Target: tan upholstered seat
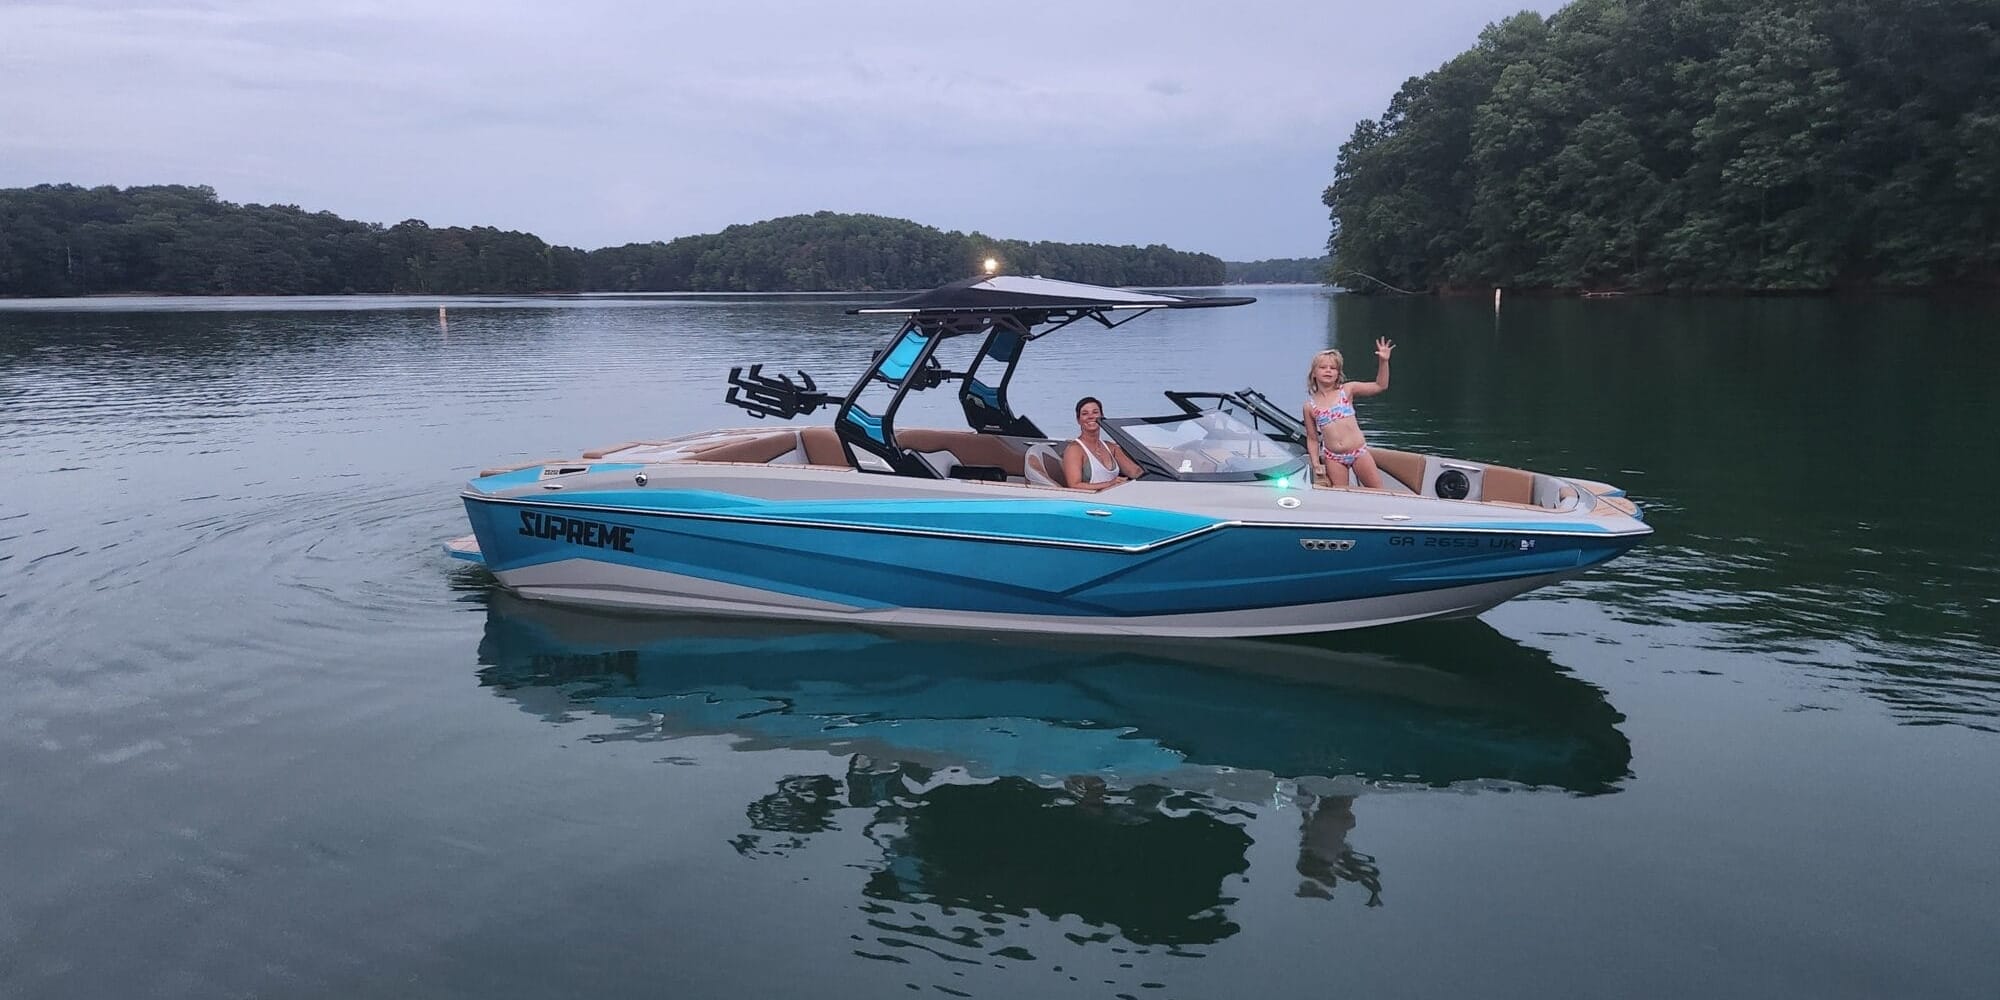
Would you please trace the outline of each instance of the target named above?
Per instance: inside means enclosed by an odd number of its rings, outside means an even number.
[[[1483,476],[1480,500],[1509,502],[1527,505],[1533,503],[1533,474],[1522,470],[1499,466],[1486,466]]]
[[[1003,438],[967,431],[948,431],[926,428],[912,428],[896,432],[896,442],[907,450],[923,453],[950,452],[959,465],[995,467],[1002,469],[1007,476],[1024,477],[1023,455]]]
[[[1385,475],[1398,481],[1413,492],[1420,490],[1424,482],[1426,460],[1422,455],[1406,452],[1370,447],[1369,452],[1374,457],[1378,467]]]
[[[799,429],[798,436],[808,464],[846,468],[849,464],[837,435],[831,426],[814,426]]]
[[[694,461],[717,462],[767,463],[798,449],[798,440],[795,431],[785,430],[697,448],[690,457]]]

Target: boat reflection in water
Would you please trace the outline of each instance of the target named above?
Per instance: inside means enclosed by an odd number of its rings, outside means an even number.
[[[551,721],[589,713],[624,722],[612,738],[650,739],[729,733],[742,749],[822,750],[832,755],[825,773],[794,774],[751,803],[735,849],[749,857],[783,857],[807,849],[818,834],[860,829],[882,853],[863,890],[882,947],[965,948],[987,956],[1024,957],[989,930],[957,929],[915,914],[930,906],[1014,918],[1080,919],[1104,938],[1172,949],[1215,942],[1234,933],[1226,893],[1247,870],[1252,819],[1281,801],[1300,811],[1299,895],[1329,897],[1345,882],[1370,905],[1384,899],[1375,860],[1349,844],[1356,797],[1380,791],[1496,787],[1585,795],[1613,792],[1628,775],[1630,748],[1601,692],[1475,620],[1312,641],[1218,640],[1164,644],[924,632],[884,634],[843,627],[697,618],[621,618],[524,602],[493,588],[480,654],[482,683]]]

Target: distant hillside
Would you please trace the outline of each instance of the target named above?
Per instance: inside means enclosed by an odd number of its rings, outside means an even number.
[[[1280,258],[1246,262],[1224,262],[1226,282],[1233,284],[1285,283],[1326,283],[1331,264],[1330,257],[1314,258]]]
[[[123,188],[45,185],[0,190],[0,296],[61,296],[118,293],[208,294],[509,293],[600,291],[839,291],[925,288],[970,276],[988,256],[1001,258],[1006,271],[1108,285],[1194,285],[1222,283],[1225,267],[1219,258],[1167,248],[1029,242],[947,231],[887,217],[822,212],[729,227],[718,233],[587,251],[548,244],[533,234],[482,227],[433,228],[418,219],[385,226],[292,207],[221,202],[212,188],[172,185]]]
[[[931,287],[975,274],[986,257],[999,258],[1008,272],[1108,285],[1216,285],[1223,280],[1224,264],[1215,256],[1177,251],[1159,244],[1145,247],[1020,241],[936,229],[898,218],[824,212],[727,227],[719,233],[603,249],[590,253],[584,277],[590,291],[782,291],[903,289]]]

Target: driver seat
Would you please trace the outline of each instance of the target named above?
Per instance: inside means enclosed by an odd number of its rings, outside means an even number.
[[[1044,442],[1031,445],[1025,452],[1023,465],[1024,476],[1030,483],[1047,486],[1066,487],[1061,452],[1056,444]]]

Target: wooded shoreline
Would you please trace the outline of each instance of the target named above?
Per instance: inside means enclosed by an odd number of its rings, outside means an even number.
[[[587,251],[549,244],[532,234],[486,227],[432,227],[418,219],[382,226],[291,206],[240,205],[220,200],[213,188],[172,185],[126,188],[43,185],[0,190],[0,297],[62,297],[119,293],[200,295],[455,294],[529,294],[559,292],[845,292],[930,288],[977,273],[986,258],[998,258],[1008,273],[1035,273],[1103,285],[1215,285],[1225,280],[1224,262],[1214,256],[1153,245],[1144,247],[1023,241],[948,231],[881,216],[818,212],[729,227],[718,233]]]
[[[1408,291],[1520,289],[1767,293],[2000,286],[2000,4],[1985,0],[1885,4],[1867,0],[1574,0],[1547,18],[1527,11],[1487,27],[1473,48],[1403,85],[1378,119],[1361,121],[1341,149],[1334,181],[1326,190],[1335,273],[1361,272]]]

